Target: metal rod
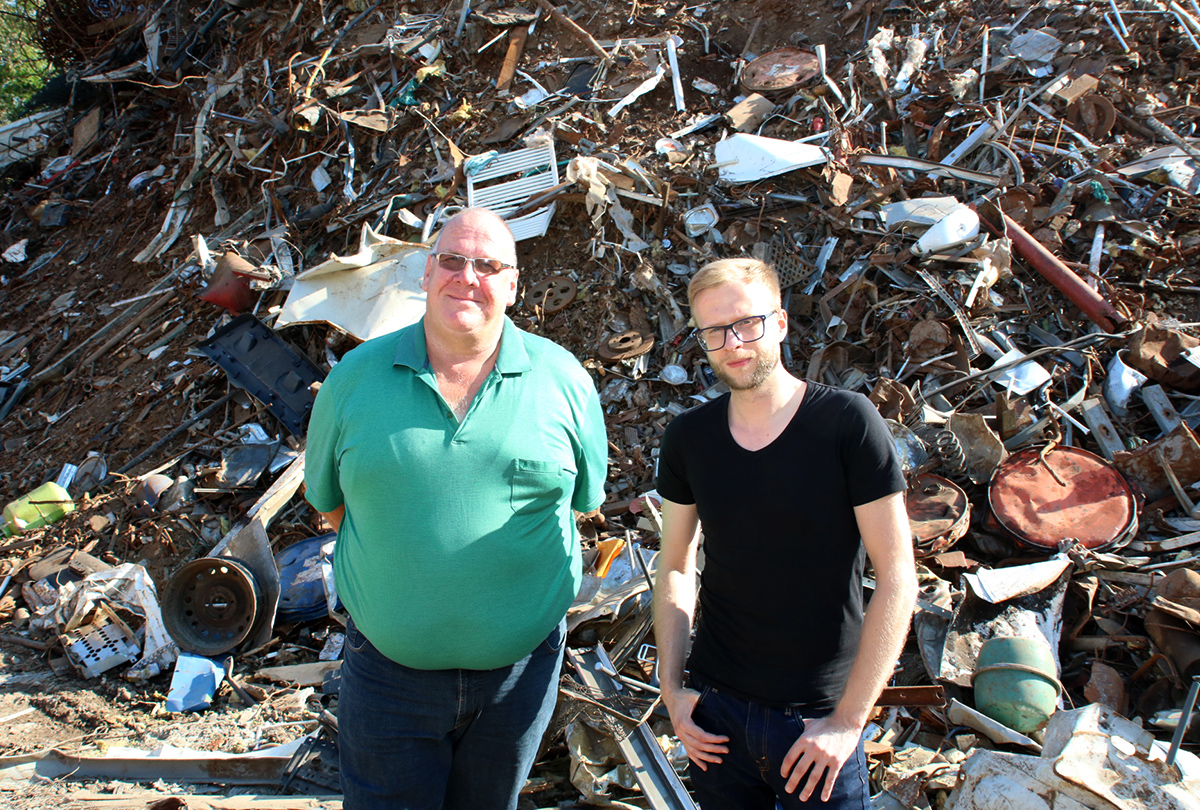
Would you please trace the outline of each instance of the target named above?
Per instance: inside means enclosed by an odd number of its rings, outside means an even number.
[[[1118,27],[1114,22],[1111,14],[1106,12],[1102,15],[1110,29],[1125,52],[1129,53],[1130,49],[1126,41]],[[1120,22],[1119,16],[1116,22]]]
[[[113,479],[115,474],[124,474],[155,453],[191,426],[223,405],[233,397],[237,390],[227,393],[192,417],[181,424],[133,459],[128,462],[114,474],[109,474],[97,485],[98,489],[108,485]]]
[[[1096,291],[1092,288],[1006,214],[1001,213],[1002,224],[998,229],[988,216],[981,219],[998,235],[1008,236],[1012,241],[1014,251],[1073,303],[1090,319],[1106,332],[1111,333],[1128,323],[1128,319]]]
[[[1180,719],[1172,738],[1171,745],[1166,760],[1167,766],[1173,766],[1187,728],[1190,723],[1191,718],[1200,690],[1200,676],[1195,676],[1186,697]]]

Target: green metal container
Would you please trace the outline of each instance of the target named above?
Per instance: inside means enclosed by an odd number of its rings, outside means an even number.
[[[74,510],[75,506],[70,494],[55,482],[47,482],[27,494],[8,504],[3,511],[3,523],[0,529],[5,537],[44,526],[54,522]]]
[[[1034,731],[1055,711],[1062,688],[1056,676],[1054,653],[1043,638],[1006,637],[989,639],[982,645],[973,679],[975,708],[984,714],[1023,734]]]

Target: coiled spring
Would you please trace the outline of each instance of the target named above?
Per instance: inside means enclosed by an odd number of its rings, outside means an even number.
[[[953,478],[963,475],[966,469],[966,461],[965,454],[959,441],[955,434],[949,430],[942,430],[937,433],[935,440],[935,451],[940,459],[943,470],[948,477]]]

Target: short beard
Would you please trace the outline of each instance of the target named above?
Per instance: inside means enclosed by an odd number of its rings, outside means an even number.
[[[748,380],[742,382],[725,373],[723,369],[714,366],[714,374],[732,390],[753,390],[759,387],[768,380],[780,362],[781,354],[778,345],[757,355],[753,370]]]

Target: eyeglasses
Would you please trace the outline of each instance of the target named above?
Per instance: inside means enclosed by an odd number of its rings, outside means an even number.
[[[725,346],[728,332],[732,332],[741,343],[751,343],[762,339],[765,334],[765,321],[769,316],[776,315],[777,310],[766,314],[747,317],[727,325],[699,328],[695,330],[696,337],[702,349],[709,352],[719,350]]]
[[[447,252],[443,252],[433,255],[440,266],[454,273],[464,270],[467,265],[472,265],[477,275],[487,276],[494,275],[508,269],[514,269],[515,265],[510,264],[498,259],[483,257],[467,257],[459,254]]]

